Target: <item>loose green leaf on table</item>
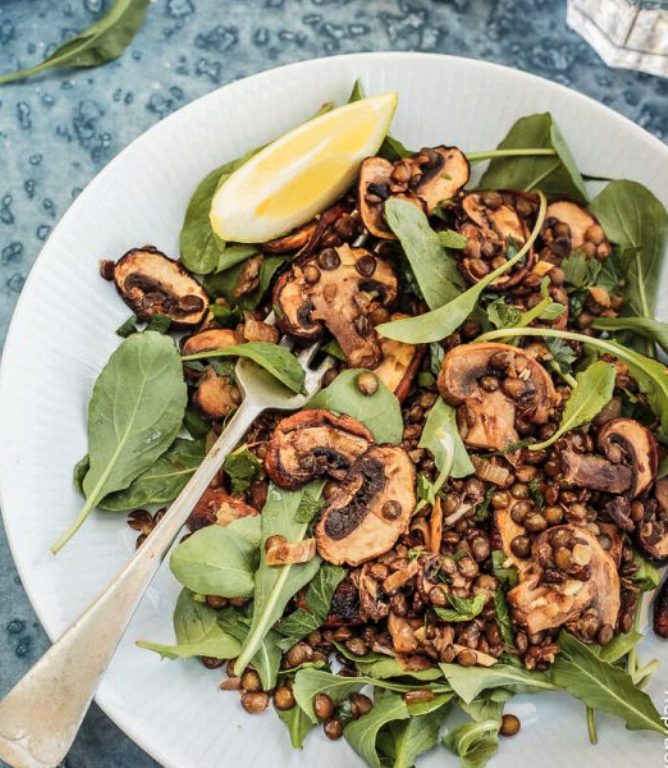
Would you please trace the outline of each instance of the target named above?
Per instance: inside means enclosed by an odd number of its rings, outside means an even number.
[[[183,356],[182,361],[236,357],[246,358],[259,365],[293,392],[300,393],[304,387],[305,372],[295,357],[286,349],[276,344],[269,342],[257,341],[235,345],[222,349],[209,351]]]
[[[460,622],[471,621],[481,613],[489,597],[488,593],[482,592],[471,598],[463,598],[450,593],[446,594],[452,608],[445,608],[434,605],[432,607],[441,620],[449,622]]]
[[[120,57],[142,26],[149,4],[149,0],[116,0],[104,16],[87,29],[81,32],[56,49],[47,59],[37,65],[1,76],[0,84],[12,82],[58,67],[84,68],[95,67]]]
[[[344,730],[344,737],[353,749],[373,768],[381,768],[381,764],[377,749],[377,738],[380,730],[392,722],[410,719],[410,712],[402,697],[397,695],[388,694],[380,698],[376,697],[374,705],[370,712],[347,725]]]
[[[298,705],[294,705],[291,709],[285,710],[275,709],[279,718],[287,727],[292,747],[296,749],[302,749],[304,740],[308,733],[317,726],[312,722]]]
[[[258,476],[262,465],[259,459],[244,446],[241,446],[226,457],[223,463],[223,470],[231,485],[231,493],[235,495],[246,492]]]
[[[446,734],[442,744],[459,756],[461,768],[483,768],[498,750],[499,744],[498,736],[500,725],[499,721],[492,719],[462,724]]]
[[[457,664],[439,664],[449,684],[458,696],[467,703],[478,697],[481,692],[496,688],[503,688],[519,693],[527,693],[548,690],[557,690],[545,674],[540,672],[530,672],[521,667],[500,663],[487,667],[463,667]]]
[[[517,120],[508,133],[498,146],[498,150],[508,150],[530,148],[543,148],[556,151],[556,156],[499,157],[492,159],[479,184],[480,189],[520,189],[530,191],[542,190],[549,198],[559,198],[564,197],[579,202],[587,202],[587,194],[584,182],[572,155],[553,118],[548,112],[524,117]]]
[[[222,629],[218,622],[218,612],[206,604],[193,599],[193,593],[183,588],[178,598],[173,619],[176,638],[176,643],[172,645],[140,640],[135,643],[138,647],[159,653],[162,658],[175,659],[205,656],[220,659],[234,658],[238,654],[240,647],[239,641]]]
[[[389,391],[382,381],[378,380],[378,390],[372,395],[363,395],[356,385],[357,376],[365,371],[361,369],[343,370],[330,385],[319,392],[304,406],[308,409],[323,408],[338,413],[344,413],[363,423],[372,433],[376,441],[380,443],[388,442],[395,444],[401,442],[403,431],[403,422],[400,405],[393,393]]]
[[[468,476],[474,473],[474,469],[467,452],[457,426],[455,409],[439,398],[432,408],[426,420],[418,446],[431,452],[438,469],[442,471],[448,452],[443,441],[444,435],[450,435],[454,452],[454,458],[450,467],[449,475],[454,478],[460,478]]]
[[[417,281],[421,292],[431,310],[436,309],[453,300],[464,290],[465,284],[455,260],[450,256],[441,244],[438,234],[432,229],[426,216],[421,209],[411,203],[401,199],[390,197],[385,204],[385,218],[392,232],[397,236]]]
[[[438,308],[424,314],[381,324],[376,327],[377,332],[384,337],[412,344],[427,343],[440,341],[458,328],[474,311],[484,290],[499,277],[508,272],[525,257],[539,233],[545,216],[546,202],[544,195],[539,193],[541,202],[537,218],[529,238],[519,251],[500,266],[462,293],[457,298]]]
[[[175,499],[200,465],[205,455],[205,443],[203,439],[191,440],[177,438],[167,451],[126,489],[106,496],[99,504],[99,508],[108,511],[127,511],[153,504],[167,504]]]
[[[173,442],[181,427],[186,406],[187,394],[179,354],[172,340],[155,332],[144,332],[130,337],[123,341],[110,357],[95,384],[88,410],[88,453],[90,466],[82,482],[86,502],[73,524],[51,548],[54,555],[70,540],[96,505],[111,493],[126,489],[140,475],[156,462]]]
[[[260,541],[260,517],[256,516],[236,520],[226,526],[211,525],[195,532],[173,550],[170,559],[170,567],[175,578],[188,589],[201,594],[222,596],[227,598],[250,597],[254,589],[254,575],[258,562],[258,549]]]
[[[551,669],[552,680],[558,686],[564,689],[593,709],[615,715],[623,719],[629,730],[650,730],[665,735],[665,726],[651,700],[645,693],[636,687],[628,674],[620,668],[604,661],[591,649],[567,632],[561,632],[558,642],[562,649]]]
[[[590,422],[604,407],[611,400],[615,384],[616,370],[613,364],[602,361],[598,361],[593,363],[585,370],[576,375],[577,386],[573,390],[564,409],[559,427],[551,437],[544,441],[530,445],[529,450],[536,451],[545,449],[554,443],[565,433]]]
[[[307,485],[299,491],[287,491],[270,484],[267,499],[261,515],[261,561],[255,576],[252,623],[235,666],[235,673],[241,674],[259,647],[263,639],[283,615],[288,601],[306,584],[310,582],[320,567],[321,561],[318,556],[305,563],[267,566],[264,543],[272,536],[281,535],[289,542],[297,542],[303,540],[309,524],[297,522],[295,518],[303,493],[308,492],[315,498],[324,485],[321,481]]]

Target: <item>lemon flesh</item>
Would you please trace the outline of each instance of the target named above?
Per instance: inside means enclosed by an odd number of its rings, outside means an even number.
[[[377,152],[386,134],[397,105],[397,93],[390,92],[346,105],[305,123],[269,145],[232,174],[213,197],[210,213],[211,226],[215,234],[223,240],[244,243],[264,242],[283,234],[309,221],[340,197],[352,185],[362,159]]]

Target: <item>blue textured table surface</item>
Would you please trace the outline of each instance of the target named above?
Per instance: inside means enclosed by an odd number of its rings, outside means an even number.
[[[94,70],[58,72],[0,88],[0,341],[4,339],[10,316],[29,270],[51,230],[79,192],[118,151],[155,122],[195,98],[233,80],[283,63],[325,55],[372,50],[412,50],[458,54],[515,66],[569,85],[618,110],[661,138],[668,138],[668,80],[607,68],[585,42],[565,26],[565,3],[557,0],[155,0],[145,25],[121,60]],[[110,4],[101,0],[4,0],[0,7],[0,73],[37,62],[76,31],[85,28]],[[0,527],[0,697],[34,662],[49,644],[23,591]],[[93,707],[64,766],[71,768],[145,768],[157,765],[118,731],[99,709]]]

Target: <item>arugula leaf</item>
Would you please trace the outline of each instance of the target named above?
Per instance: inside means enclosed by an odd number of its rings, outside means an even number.
[[[87,29],[79,33],[58,48],[44,61],[34,66],[4,75],[0,79],[0,84],[11,82],[31,76],[56,67],[86,68],[99,66],[120,57],[142,26],[149,4],[149,0],[116,0],[105,15]]]
[[[448,229],[444,229],[437,233],[440,243],[445,249],[461,250],[465,249],[468,243],[468,238],[465,236],[454,230]]]
[[[235,266],[215,274],[209,274],[204,278],[203,283],[205,289],[209,295],[215,298],[224,298],[229,305],[237,307],[242,310],[253,310],[258,306],[267,292],[274,276],[279,268],[285,263],[287,257],[283,255],[265,256],[261,260],[259,279],[259,286],[252,292],[239,297],[235,295],[235,289],[238,283],[246,263],[240,263]]]
[[[344,737],[353,749],[373,768],[381,768],[381,764],[377,749],[376,741],[380,730],[391,722],[410,719],[410,713],[402,697],[390,693],[380,698],[376,698],[373,708],[365,715],[347,725],[344,730]]]
[[[581,289],[597,284],[597,281],[602,269],[602,263],[594,258],[589,258],[583,251],[578,249],[562,260],[561,267],[564,273],[566,283],[576,288]]]
[[[279,643],[279,647],[286,651],[302,638],[322,626],[329,612],[333,596],[340,582],[345,578],[346,572],[344,568],[339,567],[328,564],[323,564],[309,586],[306,596],[306,608],[300,607],[277,624],[276,630],[284,636]]]
[[[270,690],[275,687],[280,668],[282,653],[278,645],[280,637],[275,631],[271,630],[263,637],[250,661],[250,665],[256,670],[261,679],[263,690]],[[244,609],[227,608],[218,613],[218,620],[221,627],[243,644],[251,626],[251,619],[243,613]]]
[[[377,740],[377,748],[392,761],[392,768],[412,768],[418,756],[430,750],[437,744],[440,727],[447,712],[446,706],[452,698],[452,694],[443,694],[435,697],[430,701],[423,702],[417,705],[408,705],[408,709],[411,716],[408,720],[393,721],[380,731]]]
[[[504,299],[500,298],[487,305],[486,309],[487,317],[490,323],[498,329],[509,327],[518,326],[522,317],[522,313],[519,307],[506,303]]]
[[[589,648],[567,632],[562,632],[559,637],[559,643],[562,649],[551,669],[552,680],[555,684],[564,689],[593,709],[613,714],[623,719],[628,730],[651,730],[665,735],[665,727],[650,698],[635,686],[630,676],[620,668],[604,661]]]
[[[515,648],[514,635],[508,605],[504,591],[500,589],[495,591],[493,596],[497,620],[502,639],[506,649],[511,650]]]
[[[559,130],[553,117],[548,112],[524,117],[516,121],[506,136],[498,146],[499,150],[521,149],[526,147],[551,149],[557,152],[555,156],[499,157],[492,159],[479,184],[481,189],[521,189],[529,191],[541,190],[550,198],[566,197],[578,202],[587,202],[587,194],[584,182],[572,155]]]
[[[177,599],[173,620],[177,644],[169,645],[140,640],[135,642],[138,647],[159,653],[162,658],[174,659],[189,658],[195,656],[206,656],[219,659],[230,659],[236,656],[240,648],[239,641],[219,627],[217,611],[206,604],[193,600],[193,593],[184,588]]]
[[[505,567],[504,564],[508,558],[506,554],[501,550],[493,550],[492,555],[492,560],[493,574],[501,584],[510,589],[518,585],[519,580],[518,569],[514,566]]]
[[[459,327],[474,310],[484,290],[500,276],[511,270],[514,265],[521,261],[532,246],[541,229],[546,209],[546,201],[544,195],[539,192],[541,203],[534,227],[528,240],[514,256],[448,303],[425,314],[381,324],[375,328],[384,337],[413,344],[426,343],[440,341]]]
[[[287,491],[270,484],[266,503],[261,514],[261,556],[260,565],[255,575],[255,582],[252,623],[235,666],[235,674],[241,674],[257,650],[267,634],[282,616],[289,600],[314,577],[322,562],[318,556],[305,563],[267,566],[264,543],[272,536],[281,535],[291,542],[303,540],[309,524],[296,522],[295,517],[303,493],[308,492],[314,497],[320,493],[324,484],[316,481],[297,491]]]
[[[464,702],[469,703],[483,691],[496,688],[505,688],[517,693],[527,693],[545,690],[556,690],[556,687],[545,674],[538,672],[530,672],[521,667],[500,663],[487,667],[463,667],[457,664],[443,664],[439,665],[452,689]]]
[[[455,261],[442,246],[438,234],[430,227],[428,219],[421,209],[406,200],[391,197],[384,203],[385,217],[389,227],[399,240],[423,295],[430,309],[435,309],[456,298],[464,290],[465,284]]]
[[[112,354],[96,382],[88,409],[88,451],[90,466],[81,484],[87,500],[76,520],[50,549],[55,555],[69,541],[100,501],[111,493],[125,489],[157,460],[173,442],[181,427],[187,400],[187,390],[178,353],[172,340],[155,332],[145,332],[126,338]]]
[[[652,591],[658,587],[660,580],[660,576],[658,571],[651,562],[640,553],[636,551],[634,553],[634,563],[637,569],[634,575],[630,577],[633,582],[638,585],[639,589],[644,592],[647,591]]]
[[[229,478],[231,485],[231,493],[235,495],[243,493],[248,489],[258,476],[262,465],[260,461],[244,445],[226,457],[223,463],[223,469],[227,478]]]
[[[460,768],[483,768],[496,753],[499,747],[498,738],[500,723],[497,719],[489,719],[462,724],[451,731],[443,738],[443,744],[449,749],[460,757]]]
[[[303,407],[307,409],[323,408],[338,413],[344,413],[363,423],[372,433],[376,441],[380,443],[387,442],[397,444],[401,441],[403,433],[403,422],[400,405],[397,399],[379,379],[377,391],[372,395],[363,395],[357,387],[356,380],[363,369],[351,369],[342,371],[330,385],[319,392]]]
[[[433,605],[432,608],[442,620],[450,622],[459,622],[470,621],[480,614],[489,598],[488,594],[481,592],[473,598],[468,598],[458,597],[453,594],[448,593],[447,597],[453,609],[448,609]]]
[[[562,340],[557,338],[546,338],[545,342],[552,356],[553,360],[558,366],[561,372],[565,374],[571,374],[573,364],[577,359],[577,354],[573,347],[569,345]]]
[[[295,521],[299,523],[310,523],[315,517],[322,507],[323,502],[320,496],[316,497],[311,497],[309,493],[304,493],[301,499],[295,515]]]
[[[448,476],[455,478],[462,478],[474,473],[474,469],[457,427],[455,409],[439,398],[432,408],[426,420],[418,446],[428,450],[433,454],[434,460],[439,471],[443,469],[446,459],[450,459],[450,452],[444,443],[444,436],[449,435],[454,454]]]
[[[596,318],[590,326],[598,330],[612,331],[629,330],[638,335],[651,340],[657,344],[666,352],[668,352],[668,323],[657,320],[652,317],[622,316],[618,317],[602,317]]]
[[[339,653],[352,662],[362,675],[383,680],[393,678],[411,678],[423,682],[443,681],[443,675],[437,667],[428,667],[424,669],[414,670],[407,668],[407,664],[401,659],[374,652],[370,652],[362,657],[356,656],[342,643],[333,640],[334,645]]]
[[[544,441],[530,445],[528,450],[535,451],[543,450],[557,441],[563,434],[591,421],[604,407],[611,400],[615,384],[616,370],[613,364],[602,361],[593,362],[585,371],[576,374],[577,385],[573,390],[571,396],[566,403],[559,428],[551,437]]]
[[[258,548],[260,541],[260,517],[241,518],[225,526],[212,525],[195,532],[173,550],[170,559],[170,569],[177,580],[187,588],[197,593],[208,595],[216,595],[231,598],[252,596],[254,588],[254,580],[253,576],[258,560]]]
[[[287,710],[276,709],[279,719],[287,726],[292,747],[296,749],[302,749],[304,740],[310,731],[317,726],[310,720],[299,706],[295,705]]]
[[[241,357],[249,359],[263,368],[275,378],[292,391],[298,393],[302,392],[305,378],[305,372],[294,356],[286,349],[276,344],[269,342],[256,341],[231,346],[223,349],[207,351],[183,356],[181,360],[186,361],[224,357]]]
[[[635,630],[631,630],[630,632],[617,635],[605,645],[601,648],[598,655],[603,662],[614,663],[625,657],[630,651],[634,649],[643,638],[643,635]]]

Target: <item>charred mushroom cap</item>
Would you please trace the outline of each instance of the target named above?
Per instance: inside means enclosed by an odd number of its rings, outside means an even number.
[[[415,488],[416,478],[415,469],[408,455],[402,448],[389,445],[374,445],[356,460],[346,477],[328,500],[323,510],[315,531],[318,551],[322,558],[334,564],[358,565],[381,555],[390,550],[402,534],[406,532],[417,501]]]
[[[561,452],[560,456],[563,484],[570,485],[617,494],[625,493],[630,490],[633,484],[633,470],[625,464],[614,464],[601,456],[590,454],[581,454],[568,447]]]
[[[668,561],[668,476],[657,480],[654,491],[655,498],[648,501],[645,505],[645,513],[636,530],[636,541],[645,554],[657,561],[662,562]]]
[[[337,203],[310,222],[294,232],[261,245],[262,250],[266,253],[281,253],[298,252],[299,256],[311,254],[321,243],[325,246],[340,245],[344,242],[353,241],[360,232],[359,216],[353,212],[351,204]]]
[[[594,257],[600,260],[607,258],[611,252],[611,246],[602,228],[596,219],[589,211],[570,201],[562,200],[553,202],[548,206],[542,233],[542,238],[545,244],[543,255],[551,256],[550,260],[558,263],[575,250],[583,250],[588,257]]]
[[[390,264],[363,249],[353,249],[345,245],[336,249],[328,248],[315,255],[300,259],[278,278],[273,295],[273,301],[277,316],[277,324],[282,331],[302,339],[311,340],[319,337],[325,325],[337,340],[351,367],[375,368],[381,360],[380,344],[371,319],[374,310],[391,305],[397,297],[398,281]]]
[[[400,402],[408,395],[415,377],[419,369],[425,350],[424,345],[414,345],[385,338],[381,338],[380,343],[383,359],[374,372],[391,392],[393,392]],[[393,321],[409,317],[401,313],[395,313],[390,317]]]
[[[564,525],[551,528],[543,533],[535,540],[532,551],[533,569],[526,572],[517,586],[508,592],[508,600],[513,610],[515,620],[526,628],[532,634],[568,624],[577,628],[577,620],[585,613],[596,616],[599,625],[615,627],[620,607],[620,579],[613,558],[601,545],[596,537],[588,530],[572,525]],[[544,568],[545,558],[551,558],[556,535],[559,530],[571,535],[575,565],[581,568],[580,578],[572,578],[569,574],[549,568]]]
[[[194,326],[202,321],[207,311],[209,299],[201,284],[179,263],[153,248],[146,247],[130,250],[114,264],[114,281],[119,295],[141,320],[147,321],[157,314],[169,317],[173,324],[180,327]]]
[[[214,328],[194,334],[185,340],[182,347],[182,355],[189,355],[221,349],[237,345],[239,341],[234,331],[229,329],[224,329]]]
[[[461,345],[450,350],[443,360],[437,383],[440,394],[451,405],[458,406],[458,424],[464,440],[471,448],[503,450],[519,439],[515,427],[515,416],[520,412],[525,419],[538,424],[545,423],[559,399],[550,377],[537,360],[523,350],[501,343],[486,342]],[[500,379],[500,387],[491,393],[483,389],[479,381],[488,375]]]
[[[361,614],[361,608],[359,596],[358,587],[355,582],[355,573],[343,580],[337,587],[333,595],[329,613],[324,623],[330,627],[352,626],[362,624],[364,620]]]
[[[526,242],[530,234],[527,218],[533,208],[534,197],[525,193],[495,192],[469,193],[463,197],[457,224],[458,231],[468,239],[460,265],[461,271],[469,281],[475,283],[508,259],[510,242],[518,249]],[[490,285],[490,289],[501,290],[514,286],[521,282],[533,267],[537,258],[532,248],[526,258],[524,264],[518,265],[508,274],[501,276]],[[522,215],[518,209],[518,200],[523,200],[526,216]]]
[[[240,499],[231,496],[221,488],[206,490],[193,510],[187,522],[187,527],[193,532],[213,524],[225,526],[239,518],[257,516],[258,512]]]
[[[658,447],[655,439],[649,429],[634,420],[626,418],[617,418],[606,423],[599,433],[598,438],[598,447],[613,464],[623,463],[630,467],[633,474],[633,484],[630,494],[634,497],[640,496],[649,490],[654,481],[658,468]]]
[[[205,415],[214,420],[222,419],[238,407],[242,399],[241,394],[235,383],[225,376],[219,375],[213,368],[208,367],[200,379],[197,389],[193,397],[193,402]]]
[[[456,147],[439,146],[434,148],[425,148],[408,158],[403,158],[393,164],[379,157],[369,158],[362,163],[359,177],[358,194],[358,204],[362,221],[369,232],[374,236],[385,239],[394,239],[394,235],[387,226],[384,215],[384,202],[391,197],[397,197],[417,205],[429,216],[442,203],[455,197],[468,182],[470,175],[470,165],[465,155]]]
[[[339,480],[344,478],[356,459],[366,451],[373,439],[372,434],[359,422],[346,415],[337,416],[327,410],[316,409],[299,412],[281,420],[275,428],[265,456],[265,469],[269,477],[280,487],[294,489],[317,477],[325,475]]]

